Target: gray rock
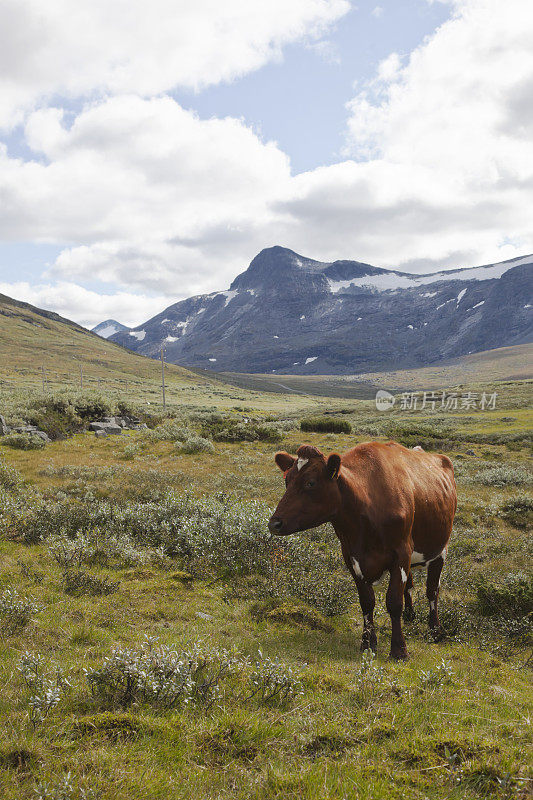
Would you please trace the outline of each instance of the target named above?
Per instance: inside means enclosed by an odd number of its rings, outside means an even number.
[[[90,431],[93,431],[104,430],[105,428],[106,423],[102,422],[91,422],[88,427]]]
[[[6,422],[5,423],[5,419],[0,413],[0,436],[3,436],[8,434],[9,433],[9,429]]]
[[[476,456],[477,454],[472,450],[470,449],[465,451],[466,455],[472,456]]]
[[[45,442],[49,442],[51,441],[49,437],[46,433],[46,432],[39,430],[35,430],[30,434],[36,436],[41,439]]]
[[[114,435],[118,435],[122,433],[122,428],[118,425],[111,423],[110,423],[106,425],[105,430],[108,434]]]
[[[100,438],[105,437],[108,435],[106,431],[102,429],[98,429],[94,431],[96,437]]]
[[[114,422],[102,421],[104,422],[91,422],[89,425],[89,430],[96,432],[99,431],[103,431],[107,434],[122,434],[122,428]]]
[[[199,618],[210,621],[214,619],[214,617],[204,612],[196,612],[196,616]]]

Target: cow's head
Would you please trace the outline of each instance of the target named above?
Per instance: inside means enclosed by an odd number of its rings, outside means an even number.
[[[269,522],[269,530],[276,535],[286,535],[316,527],[332,519],[339,509],[341,497],[337,479],[341,464],[341,457],[335,453],[329,455],[327,459],[321,451],[311,445],[302,445],[297,451],[297,455],[293,456],[286,452],[277,452],[274,460],[285,475],[286,491]]]

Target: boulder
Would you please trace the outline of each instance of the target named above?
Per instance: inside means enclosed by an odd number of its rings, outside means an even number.
[[[100,438],[107,437],[108,434],[107,433],[104,429],[98,429],[94,431],[96,437]]]
[[[114,422],[103,421],[101,422],[91,422],[89,425],[89,430],[96,432],[99,431],[103,431],[107,434],[122,434],[122,428]]]
[[[91,422],[88,427],[90,431],[94,431],[95,432],[99,430],[104,430],[105,428],[106,423],[102,422]]]
[[[36,436],[41,439],[45,442],[49,442],[51,441],[48,435],[43,431],[39,429],[34,425],[21,425],[23,426],[18,426],[13,429],[15,433],[25,434],[27,435]]]
[[[9,433],[9,429],[6,422],[4,417],[0,414],[0,436],[3,436],[8,434]]]

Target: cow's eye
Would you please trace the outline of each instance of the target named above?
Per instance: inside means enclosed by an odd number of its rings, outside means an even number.
[[[315,486],[316,482],[315,480],[311,479],[306,483],[306,488],[311,488]]]

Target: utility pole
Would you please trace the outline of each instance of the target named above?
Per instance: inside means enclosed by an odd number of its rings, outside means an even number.
[[[83,367],[80,363],[80,389],[83,390]]]
[[[164,349],[161,345],[161,357],[162,379],[162,392],[163,406],[163,410],[166,410],[165,381]]]

